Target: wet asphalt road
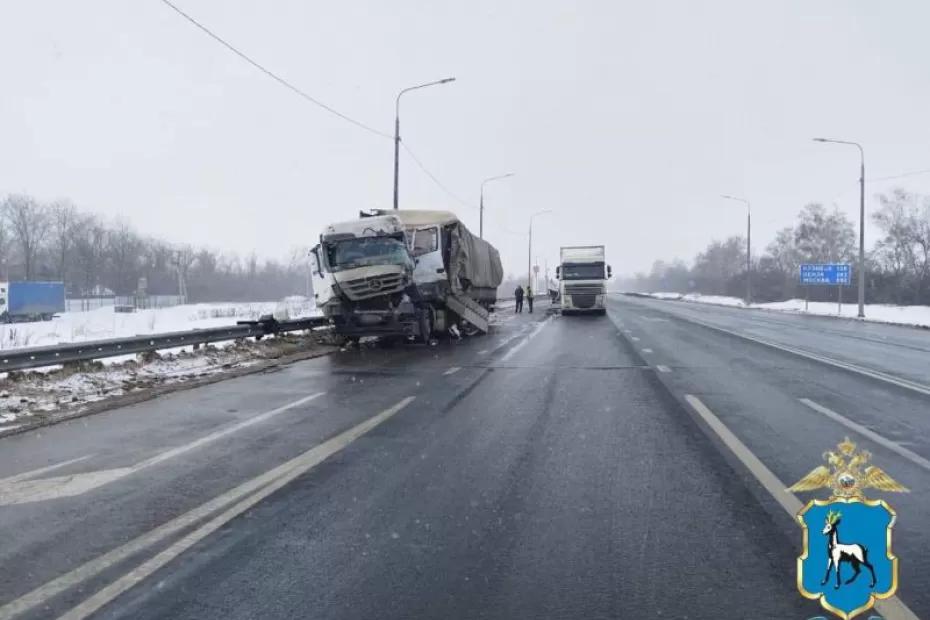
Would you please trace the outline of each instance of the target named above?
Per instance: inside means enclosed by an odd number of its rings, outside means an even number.
[[[789,484],[820,463],[820,454],[852,431],[799,401],[806,397],[929,459],[928,397],[683,321],[677,313],[700,313],[703,321],[726,321],[732,329],[761,329],[745,311],[739,324],[716,309],[617,297],[607,317],[502,316],[490,336],[430,347],[350,350],[266,373],[235,379],[0,441],[0,563],[0,617],[134,618],[809,618],[822,612],[796,593],[793,573],[801,536],[787,514],[696,422],[680,397],[695,394],[781,479]],[[914,491],[891,499],[900,513],[896,546],[902,558],[902,598],[919,616],[930,615],[926,522],[927,470],[883,447],[854,436],[875,453],[876,462]],[[868,340],[825,331],[819,346],[848,353],[878,345],[869,325]],[[906,342],[913,329],[878,335]]]

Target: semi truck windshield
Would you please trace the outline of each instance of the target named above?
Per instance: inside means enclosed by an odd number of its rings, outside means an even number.
[[[395,264],[402,265],[412,262],[404,243],[396,239],[385,237],[370,237],[343,240],[330,244],[327,249],[330,268],[334,271],[338,271],[366,266],[385,264]]]
[[[594,263],[578,264],[566,263],[562,265],[561,273],[564,280],[581,280],[604,279],[604,263]]]

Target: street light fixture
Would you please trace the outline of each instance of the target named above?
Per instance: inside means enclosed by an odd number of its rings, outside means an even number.
[[[513,172],[488,178],[482,181],[481,185],[479,209],[479,237],[483,239],[483,214],[484,210],[483,199],[484,185],[492,181],[503,179],[514,176]]]
[[[396,97],[395,106],[395,124],[394,147],[394,173],[393,196],[393,208],[398,210],[399,174],[399,158],[400,136],[399,108],[401,96],[406,92],[431,86],[444,84],[455,81],[456,78],[451,77],[406,88],[400,91]]]
[[[746,261],[747,277],[746,300],[746,307],[751,304],[752,285],[751,264],[751,209],[749,200],[728,195],[721,195],[722,198],[735,201],[741,202],[745,204],[747,208],[747,243],[746,250],[747,254]]]
[[[842,144],[855,146],[859,149],[861,161],[860,172],[860,217],[859,240],[858,281],[858,318],[865,318],[864,308],[865,294],[865,242],[864,238],[865,218],[865,191],[864,184],[865,180],[864,151],[862,146],[857,142],[823,138],[813,138],[815,142]]]
[[[552,210],[543,210],[535,213],[530,217],[529,228],[528,257],[528,271],[527,286],[529,287],[532,281],[532,227],[534,218],[540,215],[552,213]]]

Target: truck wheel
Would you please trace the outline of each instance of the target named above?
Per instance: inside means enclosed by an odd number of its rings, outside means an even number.
[[[419,325],[420,332],[419,339],[420,342],[428,345],[431,337],[433,320],[430,313],[430,309],[427,308],[422,311],[420,316]]]

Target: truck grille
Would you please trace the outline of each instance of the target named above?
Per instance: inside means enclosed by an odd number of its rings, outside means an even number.
[[[603,294],[603,288],[599,285],[565,285],[565,294],[573,296],[588,295],[594,296]]]
[[[340,285],[348,296],[353,299],[361,299],[378,295],[395,292],[401,290],[404,285],[404,279],[402,274],[387,274],[385,275],[373,276],[346,281]]]

